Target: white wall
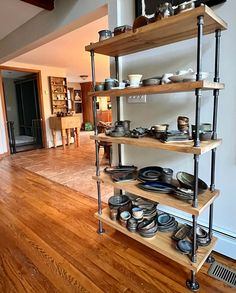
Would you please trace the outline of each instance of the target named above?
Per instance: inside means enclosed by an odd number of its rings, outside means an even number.
[[[15,86],[14,79],[9,78],[5,78],[3,79],[5,98],[6,108],[7,116],[7,120],[10,121],[14,121],[14,131],[15,135],[19,135],[19,125],[18,108],[17,103]]]
[[[6,133],[5,130],[5,121],[3,115],[3,111],[2,104],[0,101],[0,154],[3,154],[7,152]]]
[[[215,201],[214,228],[215,230],[232,236],[232,238],[225,239],[219,242],[217,246],[217,250],[232,257],[236,257],[236,226],[235,215],[236,199],[234,189],[234,183],[236,180],[236,138],[234,134],[236,100],[235,95],[236,90],[234,61],[236,41],[235,34],[236,20],[235,16],[236,2],[232,0],[228,0],[225,4],[214,7],[215,12],[220,16],[228,23],[229,27],[228,31],[222,32],[221,59],[220,70],[221,80],[226,83],[226,89],[220,93],[218,123],[218,137],[223,137],[223,144],[217,149],[216,178],[216,187],[221,190],[220,198]],[[127,78],[127,75],[131,73],[142,73],[144,78],[161,75],[167,72],[174,72],[182,68],[188,69],[190,67],[196,70],[196,40],[194,39],[135,54],[129,55],[122,58],[123,70],[123,78]],[[177,129],[176,121],[179,115],[184,115],[189,117],[192,124],[194,124],[195,98],[193,93],[180,93],[176,94],[168,94],[147,96],[147,104],[127,104],[124,97],[123,117],[132,121],[131,126],[132,128],[140,126],[147,127],[161,123],[169,123],[171,129]],[[176,172],[180,171],[193,172],[193,163],[192,156],[176,153],[163,151],[149,150],[131,146],[125,146],[124,157],[126,163],[136,164],[140,167],[150,165],[158,165],[171,168]],[[215,41],[214,34],[209,36],[204,36],[203,67],[204,71],[214,72],[214,49]],[[212,110],[213,100],[211,92],[204,92],[202,97],[201,116],[201,122],[212,122]],[[210,152],[200,157],[200,177],[209,184],[210,182]],[[200,223],[207,225],[208,219],[208,213],[206,212],[198,218]],[[182,217],[189,218],[188,215],[183,214],[178,211],[173,211]]]

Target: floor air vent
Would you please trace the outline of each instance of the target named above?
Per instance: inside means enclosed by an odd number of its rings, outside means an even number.
[[[208,271],[208,275],[209,275],[217,279],[234,288],[236,288],[236,271],[230,268],[215,261],[211,266],[209,270]]]

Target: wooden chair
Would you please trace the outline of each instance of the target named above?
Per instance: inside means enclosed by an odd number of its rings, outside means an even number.
[[[109,160],[109,164],[111,167],[112,161],[112,143],[108,142],[99,141],[98,144],[98,153],[100,149],[100,147],[103,147],[104,149],[104,153],[105,157]],[[106,127],[107,127],[105,123],[100,121],[98,124],[97,129],[98,127],[98,133],[105,133],[105,131]]]

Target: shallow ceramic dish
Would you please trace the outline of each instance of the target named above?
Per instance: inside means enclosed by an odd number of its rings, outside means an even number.
[[[173,82],[179,82],[196,81],[196,72],[191,72],[193,73],[181,74],[176,74],[169,77],[168,78]],[[202,72],[201,80],[204,80],[208,78],[209,74],[208,72]]]
[[[104,168],[104,172],[110,174],[112,174],[120,172],[133,172],[137,170],[137,167],[133,165],[122,165],[118,166],[108,167]]]
[[[147,78],[149,79],[145,79],[142,81],[142,85],[144,86],[159,85],[161,82],[161,78]]]
[[[157,217],[157,221],[159,225],[163,226],[168,225],[172,220],[172,218],[169,214],[165,213],[161,213],[163,214],[159,214]]]
[[[189,189],[189,188],[193,190],[194,188],[194,176],[191,174],[184,172],[178,172],[176,175],[176,177],[182,187],[183,186],[185,188]],[[206,183],[202,180],[198,178],[198,193],[201,193],[207,190],[208,187]]]
[[[192,242],[188,240],[186,240],[182,239],[184,240],[180,240],[177,242],[177,246],[180,251],[185,254],[185,253],[187,254],[191,253],[192,249]]]
[[[176,241],[182,240],[186,237],[191,233],[191,226],[186,224],[182,226],[172,235],[172,237],[171,238]]]

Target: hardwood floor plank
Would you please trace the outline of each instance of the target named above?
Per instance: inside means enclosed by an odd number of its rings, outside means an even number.
[[[94,213],[97,209],[96,200],[60,184],[54,182],[21,167],[2,160],[0,164],[0,255],[0,292],[34,293],[59,292],[65,293],[76,292],[100,292],[111,293],[130,292],[141,293],[145,292],[154,293],[185,293],[190,292],[185,286],[186,279],[190,276],[190,272],[182,267],[132,239],[106,226],[106,233],[101,236],[96,233],[97,227],[97,221],[94,217]],[[230,293],[232,289],[207,275],[209,265],[205,264],[197,275],[200,286],[199,293]],[[234,267],[234,262],[216,254],[216,259]],[[60,154],[54,152],[59,161]],[[38,152],[33,156],[36,161]]]

